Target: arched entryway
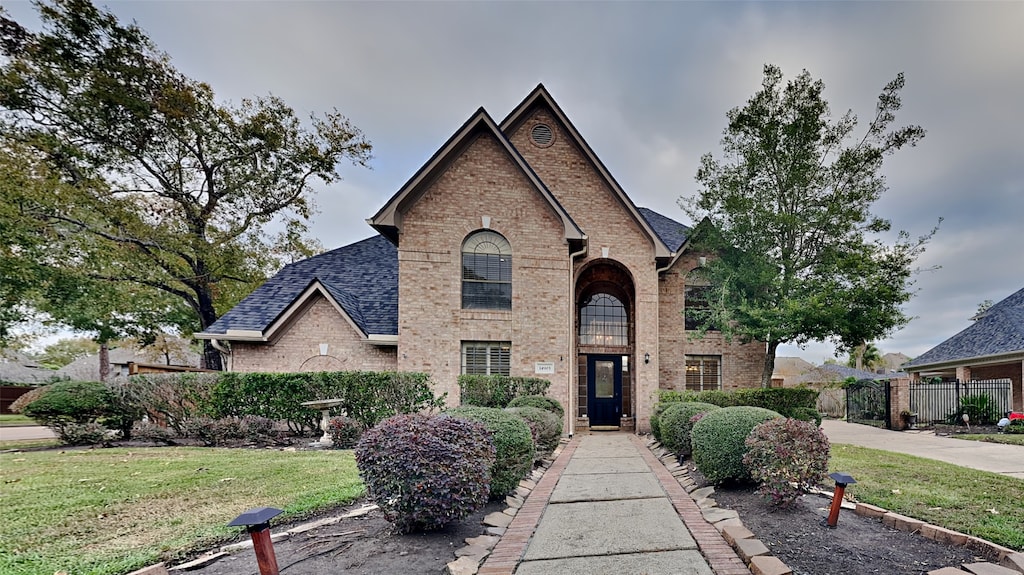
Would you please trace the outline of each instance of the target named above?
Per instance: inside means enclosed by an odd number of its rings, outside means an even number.
[[[575,291],[576,311],[576,338],[578,359],[577,416],[586,419],[591,429],[615,429],[620,427],[624,420],[632,424],[634,379],[635,288],[631,274],[620,264],[612,260],[604,259],[591,262],[578,272]]]

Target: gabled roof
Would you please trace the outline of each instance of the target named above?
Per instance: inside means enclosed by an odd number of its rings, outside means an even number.
[[[977,318],[970,326],[904,365],[904,369],[918,369],[922,367],[1011,354],[1024,354],[1024,287],[1005,299],[997,303],[981,314]]]
[[[379,335],[398,335],[398,268],[396,247],[383,236],[378,235],[286,266],[197,337],[204,339],[265,339],[271,327],[286,319],[286,314],[314,284],[324,290],[345,313],[364,336]]]
[[[681,248],[691,233],[692,228],[644,207],[637,207],[638,211],[661,240],[671,252],[679,252]]]
[[[512,161],[522,172],[533,187],[546,201],[563,225],[566,240],[585,240],[586,236],[572,218],[484,109],[480,107],[448,140],[374,216],[367,220],[368,224],[396,244],[402,225],[402,213],[419,198],[436,176],[443,171],[451,160],[455,158],[479,135],[485,134],[494,138]]]
[[[551,96],[543,84],[539,84],[501,123],[500,130],[504,133],[508,133],[518,124],[525,119],[526,115],[534,106],[542,104],[549,108],[609,187],[654,245],[656,258],[670,258],[675,254],[654,230],[596,154]]]

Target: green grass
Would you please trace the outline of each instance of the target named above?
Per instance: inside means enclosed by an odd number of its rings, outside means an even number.
[[[93,575],[122,574],[161,560],[172,560],[232,538],[243,532],[225,525],[248,508],[268,506],[286,510],[280,519],[294,518],[353,501],[364,493],[351,451],[295,451],[171,447],[167,448],[57,450],[0,454],[0,574],[17,575],[63,572]]]
[[[20,414],[0,414],[0,427],[5,426],[17,426],[38,425],[35,421],[28,417]]]
[[[986,442],[1024,446],[1024,434],[967,434],[956,436],[957,439],[961,439]]]
[[[1016,550],[1024,550],[1024,480],[989,472],[975,470],[925,458],[834,443],[831,452],[830,471],[848,472],[858,483],[847,487],[847,493],[857,501],[875,505],[940,526],[979,537]]]
[[[55,438],[49,438],[47,439],[0,440],[0,450],[21,450],[39,448],[57,447],[61,444],[59,440]]]

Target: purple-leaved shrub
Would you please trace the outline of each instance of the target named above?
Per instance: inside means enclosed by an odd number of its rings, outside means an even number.
[[[787,418],[769,420],[755,427],[745,441],[747,451],[743,459],[753,479],[761,483],[757,491],[771,504],[782,507],[789,505],[798,497],[825,479],[827,473],[830,447],[827,437],[814,423]]]
[[[355,449],[356,462],[370,499],[377,503],[399,532],[436,529],[466,517],[486,503],[490,490],[490,469],[496,456],[491,433],[481,423],[442,415],[402,414],[386,419],[364,433]]]
[[[340,449],[352,449],[358,442],[365,430],[362,424],[353,418],[346,416],[337,416],[329,419],[327,432],[333,443],[333,447]]]

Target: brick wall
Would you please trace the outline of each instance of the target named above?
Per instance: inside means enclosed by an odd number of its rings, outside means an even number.
[[[671,269],[662,273],[659,284],[661,301],[659,344],[661,359],[659,366],[659,384],[661,389],[682,390],[685,384],[685,355],[720,355],[722,359],[722,379],[723,389],[735,389],[759,386],[765,358],[765,344],[758,342],[743,344],[735,340],[728,342],[718,332],[709,332],[701,339],[693,339],[685,329],[684,320],[686,274],[697,266],[699,254],[693,253],[681,257]]]
[[[232,370],[247,372],[288,372],[357,370],[380,371],[395,370],[397,366],[395,347],[371,345],[349,324],[333,305],[322,296],[316,295],[304,310],[298,312],[293,322],[274,344],[264,343],[232,342]],[[320,354],[320,346],[323,342],[328,345],[326,356]]]
[[[458,402],[457,376],[461,373],[461,342],[466,341],[511,341],[511,375],[534,376],[535,362],[554,362],[555,374],[545,376],[553,382],[548,394],[567,406],[567,389],[571,367],[567,315],[569,309],[568,248],[560,219],[492,137],[482,135],[470,144],[402,216],[403,228],[399,243],[399,369],[430,372],[439,392],[447,392],[450,405]],[[505,236],[512,248],[512,311],[461,310],[461,248],[466,236],[483,228],[483,216],[490,217],[489,228]]]

